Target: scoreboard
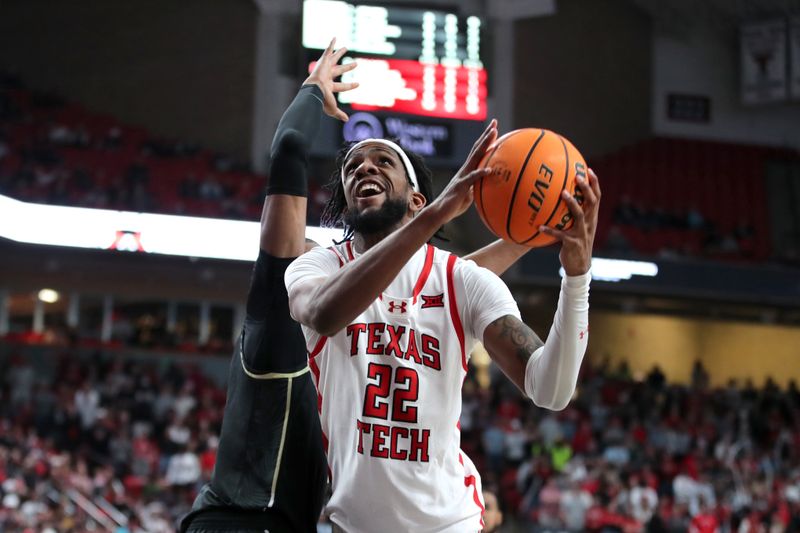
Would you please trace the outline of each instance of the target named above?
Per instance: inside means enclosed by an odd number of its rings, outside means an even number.
[[[345,76],[343,81],[359,81],[359,89],[340,95],[340,102],[350,104],[353,109],[394,111],[425,116],[483,121],[486,117],[486,75],[481,58],[481,21],[477,16],[460,17],[453,13],[401,7],[354,5],[338,0],[304,0],[302,37],[303,45],[308,50],[324,50],[332,37],[337,37],[337,46],[347,46],[350,56],[345,62],[361,57],[358,68]]]
[[[337,47],[346,46],[349,52],[342,62],[358,61],[358,68],[344,75],[342,81],[359,81],[358,89],[338,94],[339,103],[351,117],[350,122],[343,126],[338,141],[349,141],[367,137],[396,137],[403,146],[431,158],[433,163],[460,164],[486,120],[487,76],[482,57],[483,20],[476,16],[463,16],[458,13],[400,6],[353,4],[340,0],[303,0],[302,42],[309,71],[320,54],[335,36]],[[324,143],[319,148],[325,152],[329,152]]]

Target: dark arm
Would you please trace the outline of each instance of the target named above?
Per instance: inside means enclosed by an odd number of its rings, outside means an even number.
[[[502,239],[499,239],[479,249],[464,257],[465,260],[471,260],[480,266],[487,269],[500,276],[520,258],[532,248],[509,242]]]
[[[356,67],[355,63],[336,65],[346,51],[345,47],[334,52],[332,41],[280,120],[271,148],[267,194],[261,218],[260,249],[273,257],[285,258],[298,256],[305,251],[305,230],[307,199],[307,181],[309,149],[318,131],[322,113],[347,121],[347,115],[337,108],[334,93],[354,89],[358,84],[334,82],[335,78]]]

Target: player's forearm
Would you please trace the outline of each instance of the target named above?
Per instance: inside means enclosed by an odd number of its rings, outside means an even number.
[[[271,156],[275,157],[287,132],[292,131],[299,133],[309,146],[318,132],[322,111],[322,92],[316,84],[308,84],[302,86],[293,100],[282,116],[276,131],[271,148]]]
[[[271,146],[267,195],[283,194],[303,197],[307,195],[307,171],[310,146],[318,131],[322,112],[322,97],[320,89],[315,85],[307,85],[302,87],[281,118]]]
[[[276,257],[295,257],[303,253],[307,202],[307,180],[309,149],[318,129],[322,110],[321,95],[319,88],[315,86],[303,86],[280,120],[271,148],[267,194],[262,213],[260,246],[262,250]]]
[[[588,342],[588,301],[590,273],[577,276],[567,277],[563,280],[558,305],[550,331],[545,344],[534,352],[526,367],[525,378],[525,393],[539,406],[554,410],[564,409],[574,393],[580,368]]]
[[[464,257],[464,259],[473,261],[480,266],[485,268],[500,276],[531,248],[499,239]]]
[[[424,208],[416,218],[378,243],[357,259],[329,276],[312,292],[308,294],[307,303],[301,310],[298,305],[292,305],[293,312],[298,312],[296,318],[319,333],[328,336],[335,334],[349,323],[377,299],[419,248],[423,246],[444,223],[440,214],[434,210]]]

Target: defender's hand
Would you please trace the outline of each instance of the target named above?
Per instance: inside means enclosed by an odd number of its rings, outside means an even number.
[[[338,65],[339,60],[346,54],[347,49],[343,47],[334,51],[335,38],[333,38],[328,46],[316,63],[309,77],[305,80],[303,84],[316,84],[323,93],[323,109],[326,114],[337,119],[347,122],[349,118],[345,112],[339,109],[334,93],[348,91],[356,88],[359,84],[355,82],[346,83],[333,81],[339,76],[356,68],[357,63],[353,62],[345,65]]]

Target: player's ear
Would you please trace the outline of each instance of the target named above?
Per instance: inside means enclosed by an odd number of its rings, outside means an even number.
[[[413,191],[409,202],[409,208],[414,215],[418,212],[426,205],[427,201],[424,195],[418,192]]]

